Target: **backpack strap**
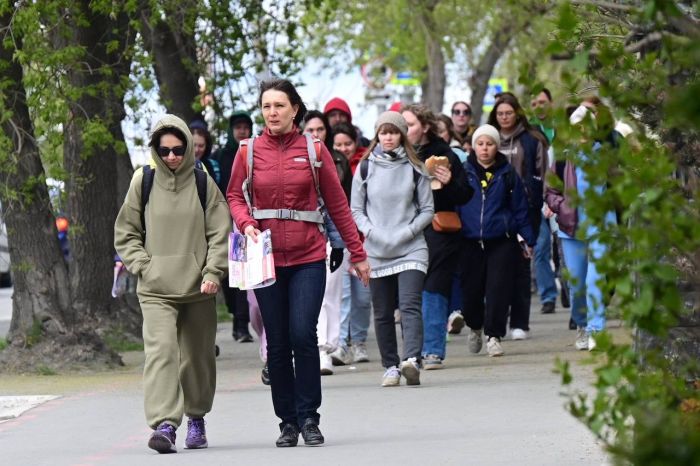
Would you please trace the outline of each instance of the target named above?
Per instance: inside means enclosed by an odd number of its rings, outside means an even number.
[[[155,170],[150,167],[151,166],[147,164],[142,167],[141,194],[141,206],[140,217],[142,228],[142,233],[145,240],[146,229],[145,220],[145,208],[148,202],[152,188],[155,174]]]
[[[239,147],[242,156],[244,156],[246,160],[246,178],[243,183],[242,188],[243,194],[247,204],[251,216],[253,216],[252,195],[253,163],[253,149],[255,136],[251,137],[251,138],[241,141]]]
[[[318,171],[322,166],[322,162],[317,155],[321,152],[321,141],[318,139],[314,139],[309,133],[304,133],[305,139],[306,137],[308,157],[316,191],[317,197],[317,211],[322,214],[322,210],[325,209],[325,204],[320,189],[320,185]],[[325,221],[317,224],[321,233],[325,233],[325,226],[324,228]]]
[[[200,203],[203,211],[206,216],[206,209],[207,187],[207,173],[202,170],[196,169],[194,171],[196,186]]]

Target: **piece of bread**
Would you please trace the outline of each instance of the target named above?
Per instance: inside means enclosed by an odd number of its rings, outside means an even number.
[[[425,162],[426,169],[430,175],[434,175],[435,171],[438,166],[442,166],[447,168],[451,167],[450,166],[449,158],[445,156],[437,156],[433,155],[428,158]]]

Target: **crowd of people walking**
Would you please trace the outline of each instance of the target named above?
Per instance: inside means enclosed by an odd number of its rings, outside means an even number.
[[[542,314],[555,313],[558,293],[565,308],[570,303],[576,350],[595,349],[595,334],[605,329],[605,301],[594,259],[606,252],[584,206],[587,191],[607,188],[591,185],[578,163],[594,157],[604,144],[616,145],[618,136],[609,124],[609,111],[599,99],[589,98],[569,108],[569,124],[579,126],[583,135],[575,158],[553,153],[552,144],[558,133],[552,122],[552,94],[543,88],[530,98],[530,116],[514,93],[500,93],[484,125],[471,121],[472,107],[462,100],[451,105],[451,115],[437,114],[423,104],[399,104],[378,116],[369,140],[353,125],[351,107],[341,98],[332,98],[322,110],[308,110],[291,81],[272,79],[261,83],[257,105],[265,125],[256,136],[252,116],[239,110],[229,117],[228,142],[216,151],[204,120],[187,123],[169,114],[155,125],[150,141],[153,163],[135,174],[115,226],[115,248],[128,270],[139,277],[138,294],[144,317],[144,383],[146,418],[153,431],[148,446],[161,453],[175,452],[176,428],[188,416],[186,448],[207,447],[204,417],[211,408],[215,387],[215,294],[220,290],[233,317],[232,336],[238,343],[254,342],[249,325],[258,336],[262,383],[270,385],[274,410],[281,423],[277,447],[297,446],[300,434],[307,446],[325,443],[320,429],[321,375],[333,375],[336,366],[368,362],[367,337],[372,317],[383,371],[378,379],[381,386],[421,385],[421,370],[440,369],[446,363],[446,334],[459,333],[466,324],[468,352],[496,357],[504,356],[503,338],[529,339],[533,268]],[[270,230],[276,275],[274,285],[249,291],[228,287],[226,238],[232,227],[257,242],[263,230]],[[610,133],[607,140],[587,140],[585,128],[592,125]],[[568,269],[569,282],[555,282]],[[604,221],[616,222],[614,211]]]

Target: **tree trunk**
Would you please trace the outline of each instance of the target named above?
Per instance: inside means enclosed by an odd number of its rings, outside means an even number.
[[[534,19],[544,15],[554,7],[554,3],[534,1],[516,3],[517,16],[512,18],[504,19],[503,25],[492,32],[488,47],[469,77],[468,81],[472,94],[471,100],[472,114],[472,124],[479,126],[481,122],[484,100],[488,87],[488,82],[498,61],[504,53],[515,36],[529,29]]]
[[[201,114],[193,109],[193,105],[199,97],[199,72],[196,43],[194,35],[194,24],[197,16],[192,14],[199,8],[196,3],[187,0],[173,8],[165,7],[163,18],[152,14],[152,9],[148,3],[141,8],[141,31],[145,46],[153,58],[155,74],[159,87],[160,100],[170,114],[174,114],[189,122],[196,118],[201,118]]]
[[[71,256],[70,277],[74,310],[84,319],[90,320],[100,333],[115,330],[135,336],[140,336],[140,316],[124,303],[115,302],[111,296],[114,260],[114,224],[122,196],[117,186],[120,179],[122,191],[129,172],[122,164],[117,163],[118,158],[125,157],[125,145],[120,123],[124,116],[123,101],[125,90],[121,80],[127,75],[131,63],[129,49],[133,44],[135,32],[129,28],[129,18],[124,12],[116,13],[116,19],[95,11],[86,2],[74,3],[74,10],[67,18],[70,45],[82,47],[86,52],[82,60],[67,71],[67,78],[72,88],[83,91],[73,100],[68,102],[70,113],[64,128],[64,166],[69,175],[67,183],[67,209],[71,225]],[[102,124],[110,135],[104,143],[95,143],[85,134],[94,124]],[[85,21],[73,23],[73,18],[84,18]]]
[[[469,85],[472,92],[471,100],[472,114],[472,124],[479,126],[481,120],[485,96],[488,88],[488,82],[492,75],[496,65],[514,36],[514,32],[510,26],[502,29],[495,31],[491,38],[489,45],[486,51],[482,56],[468,79]]]
[[[47,187],[43,181],[46,177],[41,161],[27,104],[21,64],[13,58],[15,50],[4,40],[0,45],[0,60],[7,83],[0,94],[3,106],[11,116],[2,121],[3,135],[13,143],[0,166],[0,196],[2,200],[4,219],[7,227],[14,282],[13,313],[8,339],[11,345],[0,354],[0,368],[10,371],[21,370],[28,371],[40,365],[47,367],[69,365],[84,361],[119,363],[119,357],[105,347],[89,325],[82,326],[73,306],[67,267],[60,248]],[[11,13],[4,13],[0,18],[0,27],[4,30],[10,28]],[[21,48],[21,39],[18,33],[14,35],[16,47]]]
[[[446,84],[445,59],[439,34],[439,29],[435,22],[433,14],[438,1],[434,0],[413,1],[414,5],[419,11],[417,19],[425,37],[425,50],[427,67],[425,76],[421,84],[422,92],[422,99],[423,103],[436,113],[441,113],[444,102],[444,95]]]

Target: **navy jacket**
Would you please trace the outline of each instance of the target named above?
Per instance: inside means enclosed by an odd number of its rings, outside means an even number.
[[[528,200],[521,179],[507,161],[503,154],[498,153],[496,159],[496,166],[494,177],[484,190],[479,176],[479,170],[483,170],[477,163],[475,154],[471,153],[464,165],[467,175],[467,182],[474,190],[474,196],[466,204],[459,206],[458,211],[461,220],[463,237],[474,240],[483,240],[505,238],[515,238],[519,233],[528,245],[534,247],[536,240],[528,215]]]

